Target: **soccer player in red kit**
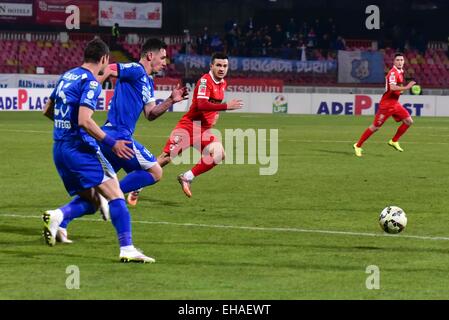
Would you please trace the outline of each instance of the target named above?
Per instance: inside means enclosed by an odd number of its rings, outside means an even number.
[[[387,144],[391,146],[395,149],[402,152],[403,150],[398,141],[400,137],[404,134],[413,123],[412,118],[409,113],[398,101],[402,92],[410,89],[415,83],[414,81],[410,81],[406,86],[403,86],[404,78],[404,72],[403,68],[404,64],[404,57],[402,53],[396,53],[394,59],[394,66],[388,73],[386,77],[386,83],[385,92],[382,97],[374,121],[365,131],[360,138],[358,142],[353,145],[356,156],[361,157],[363,151],[362,146],[365,141],[384,124],[387,119],[391,116],[398,122],[402,121],[395,135]]]
[[[211,58],[210,71],[202,76],[198,81],[195,88],[190,109],[180,120],[171,133],[161,154],[158,158],[158,162],[162,167],[170,163],[172,159],[178,155],[184,150],[190,147],[195,147],[202,153],[202,157],[198,163],[190,170],[178,176],[178,180],[186,196],[191,197],[192,195],[190,188],[191,182],[195,177],[208,171],[223,160],[225,156],[223,145],[209,130],[214,126],[218,119],[219,115],[219,111],[239,109],[243,107],[243,101],[236,99],[231,100],[227,103],[222,103],[226,86],[226,82],[224,79],[227,73],[229,64],[227,55],[223,53],[214,53]],[[134,200],[137,200],[138,195],[138,191],[134,191],[132,195]]]

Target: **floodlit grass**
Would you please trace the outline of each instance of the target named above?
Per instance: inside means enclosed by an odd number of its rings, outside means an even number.
[[[41,212],[56,208],[70,201],[52,161],[52,124],[39,113],[25,112],[0,112],[0,299],[448,299],[449,228],[447,211],[449,207],[449,158],[448,154],[449,118],[415,118],[415,124],[400,141],[406,152],[400,153],[386,145],[398,126],[391,120],[364,145],[364,158],[354,157],[352,145],[371,121],[372,117],[222,114],[217,129],[234,128],[279,129],[279,168],[276,175],[259,176],[260,164],[224,164],[197,178],[192,185],[193,199],[185,198],[175,177],[192,165],[167,165],[162,182],[143,190],[137,207],[131,209],[135,245],[158,261],[153,265],[118,263],[118,245],[112,225],[101,220],[98,214],[77,219],[69,226],[69,235],[76,243],[46,247],[41,236]],[[153,122],[139,121],[136,133],[137,139],[157,156],[181,114],[170,113]],[[404,209],[408,217],[408,227],[398,237],[384,236],[377,223],[380,211],[387,205],[397,205]],[[80,290],[66,289],[66,267],[77,265],[80,271]],[[368,275],[365,269],[371,265],[378,266],[380,271],[380,290],[368,290],[365,285]],[[96,121],[103,123],[106,114],[96,113]]]

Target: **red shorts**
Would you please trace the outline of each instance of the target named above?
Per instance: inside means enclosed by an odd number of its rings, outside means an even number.
[[[211,143],[219,140],[215,135],[211,134],[209,130],[198,126],[190,125],[186,125],[177,125],[171,133],[169,138],[166,143],[163,152],[170,154],[171,158],[173,158],[180,154],[182,151],[190,147],[197,148],[201,153],[205,147]]]
[[[390,105],[380,106],[375,116],[374,120],[373,125],[377,127],[381,127],[390,116],[393,116],[396,122],[402,121],[410,116],[409,112],[398,102]]]

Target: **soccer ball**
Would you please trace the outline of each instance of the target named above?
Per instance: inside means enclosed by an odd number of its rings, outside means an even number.
[[[396,206],[389,206],[384,208],[381,213],[379,218],[379,222],[381,229],[387,233],[395,234],[399,233],[404,230],[407,224],[407,218],[405,212],[400,208]]]

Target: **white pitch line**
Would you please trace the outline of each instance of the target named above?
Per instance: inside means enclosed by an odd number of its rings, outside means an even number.
[[[271,227],[260,227],[242,226],[222,225],[187,223],[180,223],[161,221],[147,221],[133,220],[132,223],[143,224],[165,225],[169,225],[187,227],[217,228],[224,229],[230,229],[243,230],[258,231],[281,232],[311,233],[338,235],[360,236],[373,237],[384,237],[403,238],[425,240],[436,240],[449,241],[449,237],[416,236],[410,235],[395,235],[383,233],[371,233],[355,232],[341,231],[323,230],[309,229],[293,228]],[[42,218],[39,216],[9,214],[0,214],[0,217],[25,218],[26,219],[31,218],[40,219]],[[105,222],[101,219],[95,219],[83,218],[78,221]]]
[[[286,140],[282,139],[279,139],[280,142],[285,141],[291,142],[308,143],[354,143],[354,141],[352,140],[308,140],[290,139]],[[403,145],[410,144],[427,144],[448,145],[449,143],[447,142],[407,142]],[[376,141],[371,141],[368,143],[381,144],[386,144],[386,142]]]

